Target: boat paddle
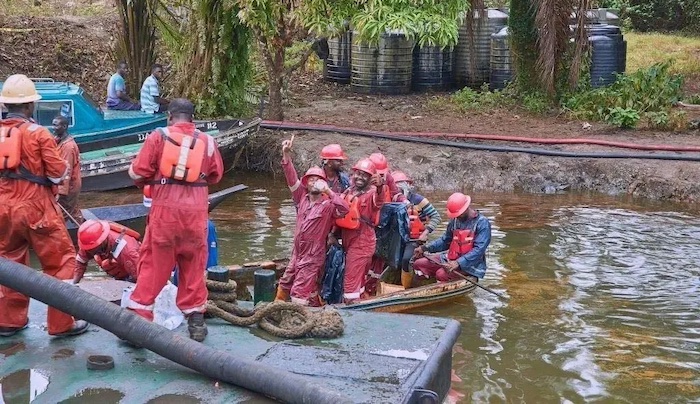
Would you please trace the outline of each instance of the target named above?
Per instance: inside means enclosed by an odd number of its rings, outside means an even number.
[[[487,287],[481,285],[477,282],[475,282],[457,270],[449,272],[456,274],[463,279],[486,291],[506,300],[509,298],[499,293],[494,291]],[[445,264],[435,260],[427,252],[423,252],[423,256],[431,262],[444,268]]]
[[[58,205],[66,216],[79,228],[81,224],[60,204],[62,203],[57,202]]]

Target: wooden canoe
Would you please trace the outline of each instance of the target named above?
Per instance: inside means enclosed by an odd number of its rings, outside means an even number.
[[[337,304],[332,306],[345,310],[355,310],[393,313],[410,311],[419,308],[435,304],[442,304],[473,292],[476,286],[467,280],[459,280],[445,283],[433,283],[404,290],[402,286],[384,282],[379,283],[377,295],[351,304]],[[261,269],[275,269],[278,279],[282,275],[288,263],[288,259],[275,259],[270,261],[248,263],[241,265],[234,265],[228,266],[231,279],[238,283],[238,296],[243,299],[250,298],[248,287],[254,284],[254,271]]]

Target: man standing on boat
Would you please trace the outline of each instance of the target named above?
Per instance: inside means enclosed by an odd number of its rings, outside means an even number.
[[[141,110],[141,105],[129,97],[126,90],[125,79],[128,72],[128,66],[126,62],[120,61],[117,65],[117,72],[111,76],[108,84],[106,105],[109,110]]]
[[[149,113],[160,113],[165,112],[168,108],[169,101],[161,96],[161,93],[159,83],[163,76],[163,67],[159,64],[154,64],[151,70],[151,75],[146,78],[143,83],[140,92],[141,111]]]
[[[382,179],[378,174],[375,166],[370,159],[361,159],[353,167],[353,186],[344,192],[344,198],[350,207],[349,213],[342,218],[336,221],[336,225],[342,229],[341,235],[344,249],[346,253],[346,261],[344,285],[344,298],[345,302],[357,301],[365,290],[365,279],[369,271],[376,246],[376,240],[375,227],[380,210],[385,202],[384,195],[384,184]]]
[[[283,141],[282,150],[283,155],[282,164],[287,184],[292,194],[293,200],[297,208],[297,218],[293,244],[292,257],[286,270],[279,283],[276,300],[285,300],[290,296],[292,302],[304,305],[317,306],[321,304],[319,297],[319,286],[325,264],[326,254],[326,236],[333,227],[335,219],[345,216],[348,212],[349,207],[340,194],[333,192],[325,180],[325,173],[320,167],[314,166],[308,169],[305,175],[300,180],[290,158],[290,153],[293,143],[293,138]]]
[[[325,174],[326,180],[331,190],[336,193],[341,193],[350,187],[350,178],[343,170],[344,161],[348,158],[339,144],[330,144],[323,147],[320,154],[322,161],[321,167],[322,167]]]
[[[401,266],[401,281],[403,288],[410,288],[413,279],[409,265],[416,246],[427,242],[429,234],[433,232],[441,222],[441,217],[439,213],[428,199],[414,191],[412,179],[403,172],[399,171],[395,171],[391,173],[400,191],[408,200],[410,204],[409,211],[409,237],[411,241],[405,245],[405,248]]]
[[[158,129],[150,134],[129,169],[129,173],[138,186],[151,185],[151,204],[146,231],[140,251],[137,283],[127,307],[148,320],[153,321],[153,308],[156,297],[167,283],[176,264],[179,270],[177,305],[187,318],[190,338],[202,342],[208,333],[203,319],[208,295],[203,274],[207,258],[208,185],[219,183],[223,175],[223,161],[216,142],[211,136],[196,130],[193,121],[194,105],[186,99],[173,99],[168,110],[168,128]]]
[[[8,109],[8,117],[0,122],[0,155],[4,156],[0,172],[0,227],[4,233],[0,240],[0,256],[25,265],[29,265],[29,246],[38,256],[44,274],[70,283],[75,265],[75,250],[56,204],[56,185],[62,181],[68,169],[66,162],[61,158],[54,138],[48,130],[30,120],[35,108],[35,102],[41,99],[32,81],[24,75],[12,75],[5,81],[0,94],[0,100]],[[0,337],[10,337],[28,326],[29,297],[4,286],[0,286]],[[89,328],[88,323],[49,307],[47,317],[48,333],[53,336],[69,336],[81,334]]]
[[[416,275],[422,275],[428,278],[435,278],[440,282],[446,282],[460,279],[464,276],[475,283],[485,275],[486,267],[485,253],[491,239],[491,228],[490,221],[479,212],[471,207],[471,197],[460,193],[454,193],[447,200],[447,214],[451,219],[445,232],[442,237],[424,246],[420,246],[415,249],[415,256],[419,258],[413,264]],[[422,257],[425,253],[437,253],[428,256]]]
[[[71,220],[75,219],[80,225],[84,220],[78,205],[78,201],[82,182],[80,168],[80,152],[78,146],[73,137],[69,135],[67,131],[69,123],[66,117],[59,115],[53,119],[52,123],[54,131],[54,136],[57,143],[60,155],[68,163],[68,171],[63,181],[58,188],[58,203],[64,209],[63,216],[65,221]]]
[[[137,278],[140,245],[136,238],[138,233],[120,225],[112,225],[104,220],[87,220],[80,227],[77,234],[79,250],[76,256],[76,266],[73,278],[74,284],[78,284],[83,277],[89,261],[94,258],[97,264],[102,270],[115,279],[135,282]]]

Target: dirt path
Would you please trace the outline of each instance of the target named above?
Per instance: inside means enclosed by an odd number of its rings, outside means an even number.
[[[326,143],[339,143],[346,149],[352,162],[375,151],[380,151],[388,156],[393,168],[403,170],[412,175],[422,189],[508,192],[518,190],[529,192],[543,192],[564,186],[571,190],[600,192],[613,195],[626,194],[648,198],[692,202],[700,199],[700,163],[650,160],[592,159],[545,157],[519,153],[497,153],[365,138],[329,133],[297,132],[295,161],[301,168],[318,162],[317,153]],[[649,144],[700,145],[698,130],[681,133],[658,132],[645,130],[624,131],[593,122],[590,129],[583,129],[583,123],[559,117],[534,117],[522,111],[493,110],[486,112],[461,113],[448,105],[444,95],[418,95],[382,97],[353,94],[348,88],[306,76],[296,80],[286,115],[286,120],[390,131],[420,131],[489,134],[552,138],[556,137],[591,138]],[[279,139],[292,133],[265,131],[260,141],[267,153],[277,160]],[[631,153],[635,151],[587,145],[569,146],[541,146],[554,150],[587,151]],[[532,147],[540,146],[517,143],[479,142],[485,144]]]

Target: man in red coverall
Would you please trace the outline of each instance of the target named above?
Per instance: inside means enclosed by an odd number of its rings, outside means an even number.
[[[34,103],[41,98],[32,81],[23,75],[14,75],[7,78],[0,93],[0,100],[8,109],[8,117],[0,122],[0,135],[3,144],[1,148],[5,163],[19,157],[19,164],[16,168],[5,169],[8,165],[0,166],[0,228],[2,232],[0,239],[0,256],[25,265],[29,264],[28,250],[30,245],[38,257],[45,275],[70,282],[75,266],[75,251],[56,202],[55,185],[59,184],[66,174],[67,165],[60,155],[54,138],[48,130],[30,120],[34,109]],[[0,285],[0,336],[8,337],[27,327],[29,297]],[[48,334],[55,336],[68,336],[81,334],[89,328],[88,323],[49,307],[47,316]],[[18,155],[10,151],[13,135],[22,140]]]
[[[346,201],[353,196],[357,198],[360,218],[360,227],[353,230],[343,228],[341,235],[346,255],[346,261],[344,287],[344,302],[352,302],[358,300],[364,291],[365,279],[370,268],[376,245],[376,237],[374,227],[374,219],[384,203],[384,184],[382,178],[378,175],[374,164],[368,159],[361,159],[353,167],[353,185],[343,193]]]
[[[115,279],[135,282],[137,278],[140,245],[134,237],[110,229],[109,222],[102,220],[88,220],[81,225],[78,231],[78,245],[80,249],[76,257],[76,267],[73,278],[75,284],[79,283],[84,275],[89,261],[94,258],[100,268]]]
[[[203,316],[205,311],[208,294],[202,270],[206,266],[207,252],[208,185],[218,183],[223,175],[223,161],[215,140],[207,134],[198,131],[198,142],[203,140],[205,147],[197,182],[177,181],[163,176],[161,162],[165,145],[165,135],[173,139],[178,134],[192,136],[196,133],[193,121],[194,105],[186,99],[175,99],[169,104],[168,113],[169,125],[165,131],[157,130],[150,134],[128,171],[138,186],[152,184],[152,204],[148,217],[148,223],[140,252],[137,283],[127,307],[147,319],[153,321],[153,310],[155,299],[169,279],[175,264],[179,266],[179,279],[176,303],[188,319],[190,338],[202,342],[208,333]]]
[[[341,195],[333,192],[325,181],[325,172],[319,167],[315,166],[310,168],[300,180],[289,156],[293,141],[293,139],[283,141],[282,151],[283,155],[282,164],[287,183],[292,193],[293,200],[297,208],[297,219],[294,237],[294,242],[291,260],[279,283],[277,300],[286,300],[287,296],[291,296],[292,302],[312,306],[319,306],[319,283],[324,269],[326,254],[326,236],[333,227],[335,219],[347,215],[349,208]]]
[[[68,119],[60,115],[53,119],[52,124],[54,131],[54,136],[58,146],[59,152],[68,165],[68,171],[62,183],[58,189],[59,196],[58,203],[65,209],[64,216],[64,220],[69,220],[68,214],[80,223],[84,221],[82,214],[78,206],[78,201],[82,183],[80,168],[80,153],[79,148],[73,137],[69,135],[67,131],[69,124]]]
[[[388,161],[382,153],[372,153],[369,158],[374,164],[377,170],[378,175],[384,180],[385,186],[383,187],[385,203],[397,202],[409,203],[406,197],[396,184],[392,175],[389,170],[389,166]],[[366,292],[371,295],[375,294],[379,279],[385,268],[385,262],[380,256],[373,256],[371,266],[367,276],[366,287]]]

